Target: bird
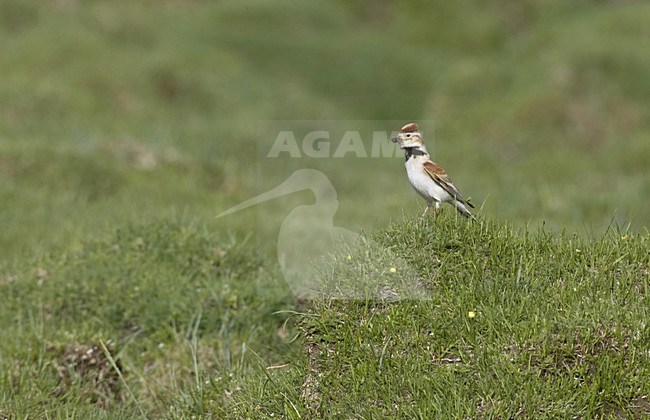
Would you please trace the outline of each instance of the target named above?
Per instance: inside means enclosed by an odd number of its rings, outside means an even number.
[[[395,143],[399,143],[399,147],[405,152],[405,164],[408,180],[417,193],[423,197],[427,205],[421,217],[425,217],[429,209],[433,206],[435,214],[438,214],[442,203],[448,203],[454,206],[461,215],[476,220],[468,208],[474,208],[473,204],[464,199],[445,171],[436,163],[432,161],[424,143],[422,135],[416,123],[408,123],[402,127],[399,133],[391,139]]]

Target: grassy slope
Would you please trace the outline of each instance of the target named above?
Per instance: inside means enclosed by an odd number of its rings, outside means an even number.
[[[420,273],[430,290],[430,300],[387,302],[374,301],[358,302],[326,301],[312,305],[302,325],[305,334],[308,362],[300,408],[326,417],[344,414],[364,418],[390,416],[401,417],[537,417],[541,415],[619,415],[638,416],[650,414],[648,399],[650,364],[650,330],[647,324],[650,295],[649,234],[635,235],[612,231],[603,238],[585,241],[569,235],[554,237],[542,231],[533,233],[492,222],[472,224],[445,216],[436,222],[408,221],[394,224],[376,233],[375,239],[394,251]],[[360,264],[363,253],[342,264]]]
[[[531,232],[488,221],[474,224],[444,215],[439,221],[407,221],[395,223],[375,233],[372,238],[394,252],[418,272],[427,287],[429,299],[391,301],[373,300],[353,301],[327,300],[313,303],[303,310],[301,326],[305,358],[292,360],[292,366],[271,376],[267,387],[250,387],[237,397],[242,402],[233,413],[243,418],[264,413],[297,418],[301,417],[408,418],[536,418],[541,416],[628,417],[640,418],[649,415],[650,367],[648,313],[650,297],[650,235],[622,234],[614,229],[600,239],[583,240],[569,234],[556,238],[543,231]],[[368,253],[363,249],[333,264],[352,270],[377,263],[373,258],[368,265]],[[377,268],[390,283],[398,283],[401,272],[391,273],[389,264]]]
[[[39,417],[49,412],[56,416],[74,413],[79,417],[96,416],[107,408],[128,418],[141,412],[156,416],[171,410],[202,409],[204,389],[214,391],[209,400],[223,404],[225,390],[234,389],[257,361],[243,362],[249,348],[269,363],[280,360],[289,350],[285,342],[290,332],[283,327],[284,316],[272,314],[287,307],[287,288],[277,281],[277,273],[266,271],[263,261],[252,252],[250,243],[236,241],[232,238],[218,238],[209,230],[190,223],[159,221],[141,225],[121,228],[105,239],[90,241],[69,252],[31,261],[33,269],[4,278],[1,285],[5,299],[0,318],[4,330],[0,407],[18,417],[29,414]],[[122,383],[104,351],[112,355],[124,370],[127,382]]]
[[[433,301],[417,304],[319,305],[305,310],[318,316],[306,319],[306,354],[299,340],[286,345],[295,332],[281,328],[287,315],[272,312],[296,308],[272,260],[277,226],[293,205],[310,199],[306,192],[260,208],[265,224],[257,227],[248,213],[222,221],[212,220],[218,211],[286,178],[282,161],[260,180],[245,158],[266,151],[269,139],[258,135],[255,121],[271,119],[373,119],[436,120],[428,145],[467,194],[484,203],[483,215],[511,220],[517,226],[545,221],[550,231],[583,229],[600,234],[612,220],[640,232],[650,224],[647,164],[650,151],[648,56],[638,51],[647,41],[648,6],[644,3],[520,2],[514,7],[500,1],[406,5],[354,2],[340,4],[239,2],[37,2],[7,0],[0,3],[0,97],[0,250],[0,324],[7,337],[0,345],[0,414],[64,417],[117,416],[205,413],[252,415],[354,409],[381,410],[376,400],[394,401],[405,390],[414,394],[397,403],[401,410],[513,410],[559,409],[543,398],[507,399],[511,391],[499,378],[522,380],[541,372],[526,396],[546,387],[558,393],[577,388],[567,410],[634,410],[647,386],[631,368],[647,369],[645,352],[616,351],[648,343],[640,301],[647,298],[647,234],[614,235],[580,246],[585,254],[557,253],[551,246],[570,251],[578,238],[550,238],[493,223],[460,231],[478,245],[474,248],[451,239],[452,219],[442,224],[440,242],[410,223],[380,242],[397,249],[410,233],[423,250],[411,264],[431,282]],[[405,207],[409,215],[420,210],[421,202],[407,187],[398,160],[291,161],[289,166],[321,168],[335,183],[341,204],[336,223],[354,229],[379,227]],[[357,345],[360,340],[380,348],[383,370],[408,368],[410,381],[425,380],[433,372],[460,395],[451,406],[446,399],[427,406],[437,390],[398,382],[400,375],[378,375],[376,354]],[[121,383],[105,357],[87,365],[85,352],[102,353],[101,342],[120,360],[128,387]],[[576,288],[547,290],[561,272],[585,274]],[[361,370],[349,377],[351,363],[338,365],[317,352],[326,348],[340,352],[342,361],[354,360]],[[529,288],[507,288],[520,265],[528,270]],[[533,290],[569,291],[558,298],[562,312]],[[605,275],[615,265],[638,263],[641,282],[636,286],[633,269]],[[348,378],[345,388],[325,387],[319,376]],[[358,331],[338,321],[364,322],[374,313],[372,327]],[[569,372],[580,369],[585,380],[568,385]],[[500,243],[499,259],[478,257]],[[254,238],[241,242],[252,228],[262,242],[258,254]],[[425,262],[432,252],[448,264]],[[430,345],[428,355],[406,344]],[[316,391],[302,395],[308,378]],[[434,317],[438,303],[449,317]],[[479,314],[470,322],[464,315],[471,308]],[[264,369],[291,360],[290,368]],[[492,273],[484,283],[472,274]],[[487,371],[485,359],[502,370]],[[615,364],[636,359],[621,371]],[[111,378],[98,387],[98,376]],[[324,398],[316,408],[314,394]]]
[[[163,221],[120,229],[104,240],[92,241],[63,255],[33,260],[33,269],[3,279],[4,304],[0,319],[5,330],[1,403],[7,414],[102,416],[102,406],[115,416],[211,414],[245,418],[270,415],[300,416],[478,416],[551,415],[650,414],[648,395],[650,371],[648,315],[650,304],[650,235],[613,231],[599,239],[584,240],[568,234],[557,238],[542,231],[532,232],[493,222],[469,223],[448,214],[435,221],[404,220],[377,231],[372,238],[403,261],[421,277],[428,299],[395,301],[315,301],[297,311],[302,337],[292,342],[292,327],[282,327],[292,317],[285,287],[249,249],[249,244],[216,238],[210,230],[188,223]],[[390,260],[381,268],[365,248],[333,263],[336,268],[374,267],[391,284],[398,284],[402,269],[390,274]],[[102,344],[118,360],[127,381],[122,383],[102,350]],[[84,357],[92,349],[97,359]]]

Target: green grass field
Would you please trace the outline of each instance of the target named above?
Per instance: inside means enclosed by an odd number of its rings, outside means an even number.
[[[650,291],[650,107],[649,5],[642,1],[483,1],[392,4],[388,2],[141,1],[137,2],[0,0],[0,297],[0,373],[0,418],[270,418],[583,417],[642,418],[650,415],[650,331],[647,325]],[[389,289],[407,278],[417,277],[421,289],[417,299],[297,300],[282,274],[277,250],[282,221],[296,206],[314,204],[314,195],[305,189],[220,219],[217,214],[284,181],[295,169],[321,170],[335,188],[338,205],[333,225],[363,234],[368,248],[338,249],[329,256],[323,278],[340,288],[377,284]],[[458,220],[448,207],[438,220],[418,220],[424,204],[407,183],[401,158],[267,158],[276,130],[358,130],[370,151],[369,130],[396,130],[409,120],[422,124],[430,152],[478,207],[479,223]],[[341,139],[333,135],[332,151]]]

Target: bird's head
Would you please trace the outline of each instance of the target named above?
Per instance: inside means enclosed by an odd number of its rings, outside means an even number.
[[[409,123],[402,127],[400,131],[397,136],[390,139],[395,143],[399,143],[401,149],[412,148],[421,148],[423,145],[423,141],[422,136],[416,123]]]

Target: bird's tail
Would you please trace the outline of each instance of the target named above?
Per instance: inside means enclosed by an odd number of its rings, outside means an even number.
[[[465,205],[465,203],[459,201],[455,201],[454,204],[459,213],[465,217],[471,218],[472,220],[476,221],[476,219],[474,215],[469,211]]]

